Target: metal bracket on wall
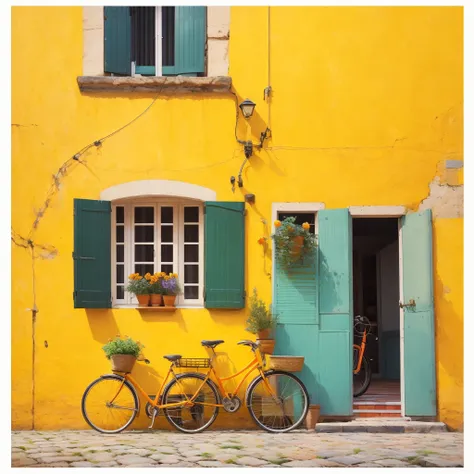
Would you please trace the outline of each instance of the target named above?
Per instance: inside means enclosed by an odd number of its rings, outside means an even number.
[[[405,304],[400,301],[399,303],[399,307],[401,308],[408,307],[412,307],[416,306],[416,303],[414,299],[410,299],[408,303],[405,303]]]

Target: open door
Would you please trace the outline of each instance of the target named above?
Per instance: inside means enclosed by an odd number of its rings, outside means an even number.
[[[403,304],[402,325],[403,341],[402,345],[403,356],[405,416],[436,416],[436,395],[434,329],[433,267],[432,262],[432,229],[431,210],[426,210],[422,212],[409,214],[403,217],[401,221],[402,249],[402,271],[403,279],[402,292]]]

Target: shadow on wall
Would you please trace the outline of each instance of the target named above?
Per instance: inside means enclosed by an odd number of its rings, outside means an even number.
[[[336,289],[340,284],[341,276],[336,272],[332,271],[329,267],[327,260],[324,254],[318,245],[317,253],[319,258],[319,262],[317,278],[319,281],[319,307],[321,313],[329,313],[340,309],[343,303],[340,297],[343,292],[338,293]],[[353,308],[349,308],[349,312],[351,312]],[[352,262],[352,256],[350,260]]]
[[[120,332],[115,320],[113,312],[111,309],[85,309],[90,329],[94,339],[102,344],[106,344],[108,340],[116,335]]]

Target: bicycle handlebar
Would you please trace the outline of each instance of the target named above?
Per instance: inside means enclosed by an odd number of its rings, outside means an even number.
[[[258,344],[252,341],[248,340],[242,340],[237,343],[239,345],[246,345],[250,347],[251,347],[252,350],[256,350],[258,348]]]

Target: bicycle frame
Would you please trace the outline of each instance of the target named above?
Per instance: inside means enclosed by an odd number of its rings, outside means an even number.
[[[361,345],[353,344],[353,348],[358,350],[358,359],[357,366],[354,370],[353,373],[355,374],[359,373],[359,372],[361,368],[363,357],[365,350],[366,344],[367,332],[365,328],[364,330]]]

